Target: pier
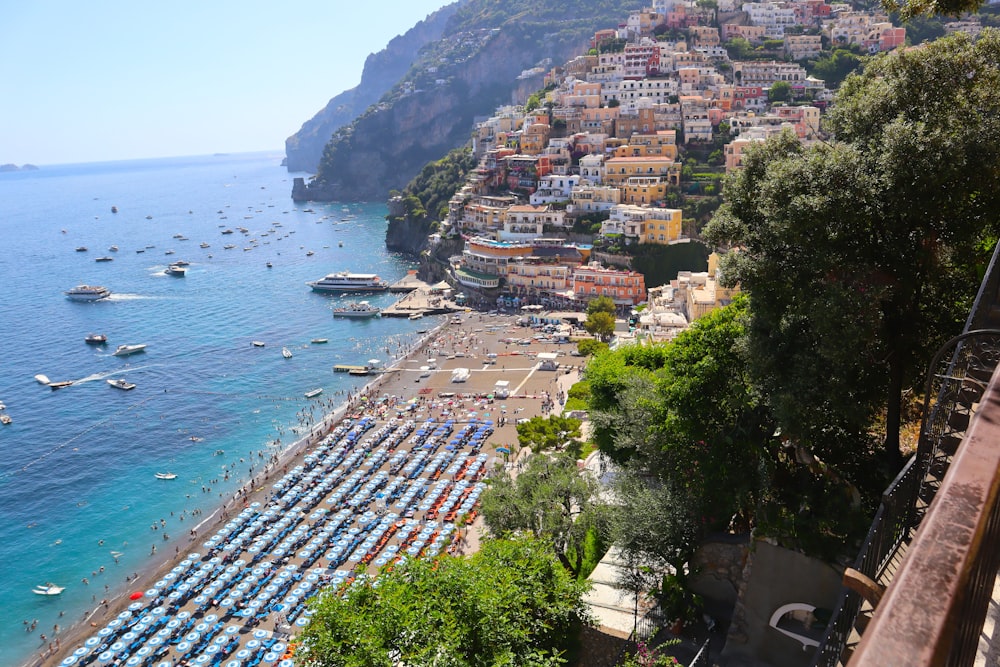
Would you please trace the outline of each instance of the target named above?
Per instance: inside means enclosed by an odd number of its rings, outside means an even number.
[[[409,273],[403,278],[389,287],[390,292],[405,294],[392,305],[383,309],[380,314],[384,317],[389,317],[417,319],[424,316],[446,314],[467,310],[451,301],[452,288],[446,283],[439,283],[431,285],[417,278],[415,273]]]

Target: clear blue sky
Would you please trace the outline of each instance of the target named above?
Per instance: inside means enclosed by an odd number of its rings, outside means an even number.
[[[449,0],[300,0],[292,3],[273,0],[173,0],[167,3],[112,0],[0,0],[0,163],[54,164],[281,149],[285,140],[338,93],[359,83],[365,58]]]

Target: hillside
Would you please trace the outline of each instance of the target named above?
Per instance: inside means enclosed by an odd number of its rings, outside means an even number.
[[[300,181],[292,192],[295,200],[382,200],[391,189],[401,189],[427,163],[468,141],[475,117],[491,114],[496,107],[524,97],[541,86],[544,68],[561,63],[586,50],[594,30],[618,23],[634,3],[606,0],[537,1],[517,0],[500,4],[486,0],[469,0],[455,10],[441,39],[425,45],[411,68],[381,99],[350,124],[337,130],[325,149],[315,178],[307,185]]]
[[[449,19],[455,14],[461,3],[454,2],[433,13],[415,25],[404,34],[396,37],[382,50],[367,57],[360,82],[356,87],[344,91],[332,98],[324,108],[303,124],[299,131],[287,138],[285,146],[288,170],[315,173],[327,142],[338,129],[348,124],[391,89],[411,67],[422,47],[443,37]]]

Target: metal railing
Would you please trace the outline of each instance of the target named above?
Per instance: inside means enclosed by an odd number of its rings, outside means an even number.
[[[1000,561],[1000,446],[1000,371],[993,376],[931,507],[895,576],[880,603],[850,663],[851,667],[891,667],[895,665],[929,665],[968,666],[974,664]]]
[[[947,469],[950,456],[954,452],[971,416],[971,408],[982,394],[987,378],[1000,359],[1000,331],[988,329],[993,309],[1000,303],[1000,243],[994,252],[961,335],[950,340],[940,349],[931,364],[925,388],[923,418],[917,450],[884,493],[871,527],[852,567],[875,581],[881,576],[901,545],[921,522],[923,513],[930,504]],[[863,601],[858,593],[844,586],[811,667],[838,667],[856,625]]]

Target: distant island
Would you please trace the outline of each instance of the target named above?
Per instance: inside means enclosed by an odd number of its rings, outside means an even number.
[[[25,164],[20,167],[18,165],[11,163],[0,165],[0,172],[34,171],[39,169],[38,167],[32,164]]]

